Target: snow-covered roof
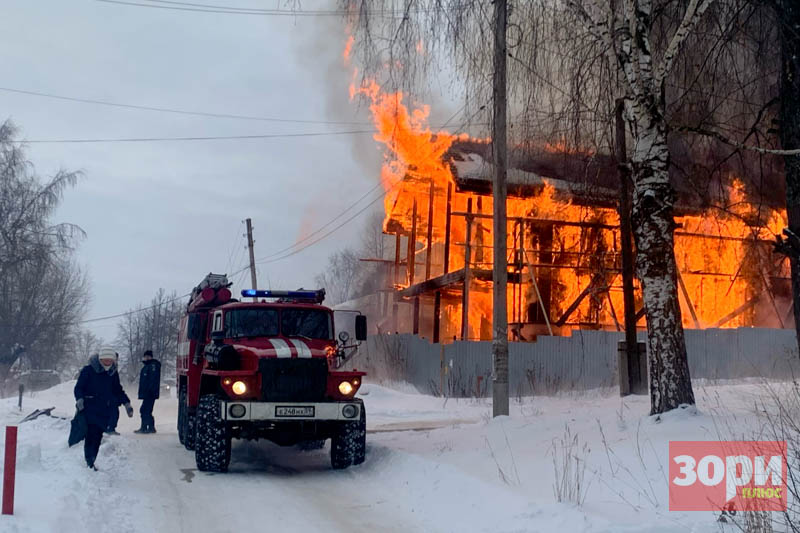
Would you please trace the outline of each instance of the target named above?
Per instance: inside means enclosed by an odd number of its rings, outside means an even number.
[[[533,172],[515,168],[509,168],[507,172],[508,194],[512,196],[528,196],[539,193],[546,185],[551,187],[560,193],[573,198],[584,198],[596,204],[606,202],[615,202],[618,195],[616,191],[601,186],[578,182],[572,182],[561,179],[546,177]],[[491,189],[494,172],[494,165],[488,162],[479,154],[471,152],[452,151],[450,162],[456,182],[461,189],[489,193]]]

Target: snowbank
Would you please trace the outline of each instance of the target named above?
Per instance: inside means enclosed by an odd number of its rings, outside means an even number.
[[[713,513],[670,513],[668,509],[666,473],[668,440],[715,440],[728,431],[745,431],[751,421],[749,407],[760,392],[757,384],[719,386],[697,389],[698,408],[676,412],[657,420],[647,416],[647,397],[621,398],[592,394],[573,397],[530,398],[512,402],[511,416],[492,420],[489,400],[447,400],[366,384],[361,392],[368,412],[368,448],[366,464],[343,471],[330,470],[327,449],[307,453],[262,442],[235,442],[230,473],[213,475],[196,472],[193,455],[178,444],[175,428],[176,400],[167,399],[156,402],[156,435],[133,435],[138,419],[121,418],[119,437],[105,437],[98,460],[99,473],[84,467],[81,445],[67,449],[68,420],[44,417],[18,426],[20,434],[16,515],[0,518],[0,531],[19,532],[68,531],[238,531],[260,524],[277,531],[404,531],[718,531]],[[23,415],[36,408],[56,406],[56,416],[72,417],[72,382],[48,390],[25,397]],[[559,503],[554,490],[565,456],[584,464],[580,506],[563,493]],[[0,422],[17,423],[21,417],[14,399],[0,401]]]

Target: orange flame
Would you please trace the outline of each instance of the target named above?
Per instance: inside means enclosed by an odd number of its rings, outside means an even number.
[[[376,130],[374,138],[386,148],[381,177],[386,192],[384,229],[391,233],[416,236],[413,245],[414,276],[410,278],[408,266],[393,282],[401,287],[425,281],[427,268],[429,279],[465,267],[467,244],[471,252],[469,266],[473,276],[469,291],[468,338],[491,339],[492,298],[490,277],[485,277],[492,267],[493,219],[479,216],[492,214],[492,196],[457,191],[448,153],[456,140],[491,141],[429,129],[430,108],[426,105],[406,107],[403,92],[385,93],[374,79],[350,86],[350,97],[366,97]],[[510,219],[507,242],[512,282],[508,284],[509,321],[522,337],[546,332],[542,317],[540,295],[551,321],[556,321],[574,307],[562,326],[554,326],[556,335],[580,327],[619,329],[623,320],[619,218],[612,207],[573,205],[569,192],[560,190],[555,181],[544,180],[541,190],[526,197],[508,197],[507,211]],[[774,277],[788,276],[786,264],[773,265],[766,243],[786,225],[785,211],[751,206],[741,180],[734,180],[728,192],[727,210],[708,210],[698,215],[676,218],[675,254],[680,276],[679,296],[684,327],[733,327],[757,324],[758,306],[741,307],[761,295]],[[444,291],[442,301],[443,339],[461,336],[461,293]],[[452,187],[450,245],[449,265],[443,265],[448,187]],[[585,150],[569,149],[563,140],[543,145],[546,151],[587,154]],[[469,244],[465,214],[469,204],[473,211]],[[427,243],[427,225],[431,224],[431,243]],[[774,316],[783,312],[773,300]],[[643,305],[637,288],[637,308]],[[345,56],[353,44],[350,38]]]
[[[342,55],[345,65],[349,65],[352,49],[354,42],[354,36],[350,35],[348,38]]]

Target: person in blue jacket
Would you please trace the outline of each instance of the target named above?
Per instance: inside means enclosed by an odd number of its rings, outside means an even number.
[[[111,436],[120,434],[116,430],[118,424],[119,418],[119,405],[116,409],[112,409],[110,418],[108,426],[105,431],[105,434]],[[119,353],[115,351],[115,363],[119,369]]]
[[[140,372],[138,394],[138,398],[142,400],[142,404],[140,408],[141,422],[141,427],[134,433],[156,433],[154,417],[152,413],[155,400],[159,398],[160,394],[161,370],[161,363],[157,360],[153,358],[153,354],[151,350],[146,350],[143,355],[143,367]]]
[[[98,353],[90,357],[89,362],[81,371],[74,389],[74,395],[76,399],[76,408],[83,413],[86,419],[88,428],[84,442],[84,453],[87,466],[96,471],[95,462],[102,439],[103,431],[107,428],[113,412],[120,405],[124,405],[128,416],[133,417],[133,410],[128,397],[122,387],[117,369],[115,352],[113,348],[105,346],[100,348]]]

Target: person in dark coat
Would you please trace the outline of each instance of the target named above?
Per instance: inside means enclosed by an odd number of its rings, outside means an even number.
[[[154,417],[152,413],[155,400],[159,398],[160,393],[161,371],[161,365],[159,361],[153,358],[153,354],[151,350],[146,350],[143,355],[143,367],[140,372],[138,398],[142,400],[142,404],[140,408],[141,421],[141,427],[134,433],[156,433]]]
[[[108,435],[120,435],[116,430],[118,424],[119,418],[119,407],[120,403],[116,408],[111,411],[111,415],[108,426],[104,432]],[[119,369],[119,356],[118,352],[115,352],[115,363]]]
[[[81,371],[74,389],[77,409],[83,412],[87,422],[87,432],[84,441],[84,451],[86,463],[89,468],[96,470],[95,462],[102,439],[103,432],[108,426],[113,410],[118,409],[118,405],[124,405],[129,418],[133,416],[133,409],[127,396],[121,385],[116,363],[114,348],[102,347],[97,354],[93,355],[86,366]]]

